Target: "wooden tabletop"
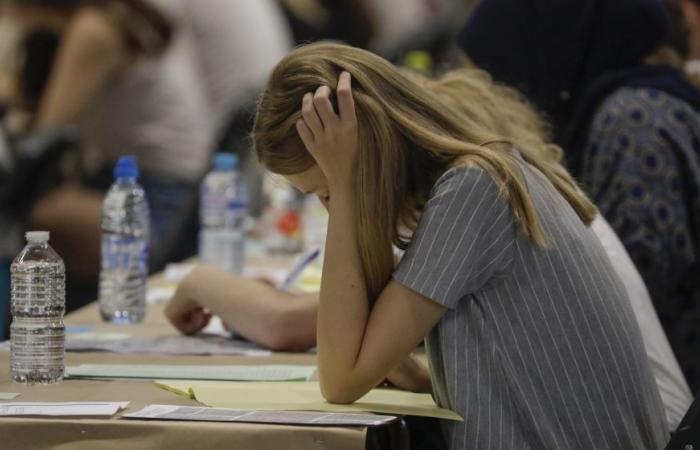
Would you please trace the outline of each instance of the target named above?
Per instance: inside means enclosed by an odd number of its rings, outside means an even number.
[[[0,391],[21,393],[14,401],[130,401],[127,410],[111,418],[0,418],[0,448],[17,449],[96,450],[105,449],[244,449],[266,450],[299,449],[310,450],[333,449],[365,449],[367,429],[355,427],[317,427],[174,421],[142,421],[119,419],[122,413],[137,411],[150,404],[199,405],[196,401],[175,395],[158,388],[150,381],[112,381],[66,380],[54,385],[30,386],[12,382],[9,373],[9,351],[0,351]],[[269,357],[128,355],[107,353],[67,353],[66,366],[88,363],[127,364],[315,364],[315,355],[276,353]],[[67,326],[86,326],[97,332],[127,333],[136,337],[154,337],[172,335],[178,332],[165,320],[160,305],[150,305],[144,322],[137,325],[116,325],[103,323],[99,317],[97,305],[91,304],[65,317]]]

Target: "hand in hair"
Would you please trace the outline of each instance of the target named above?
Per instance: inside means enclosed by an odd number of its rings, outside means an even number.
[[[302,104],[302,119],[298,120],[296,124],[299,135],[304,144],[328,180],[331,192],[338,189],[345,190],[351,188],[354,177],[358,149],[357,122],[351,88],[351,75],[347,72],[342,72],[339,78],[337,89],[338,108],[339,114],[335,113],[330,99],[331,91],[329,87],[323,86],[319,87],[314,94],[308,93],[304,96]]]

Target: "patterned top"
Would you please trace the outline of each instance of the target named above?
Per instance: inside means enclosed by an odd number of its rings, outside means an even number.
[[[660,449],[668,439],[667,426],[659,393],[649,367],[640,332],[625,291],[597,237],[580,220],[572,208],[541,173],[520,159],[520,166],[549,244],[543,249],[518,233],[511,209],[488,174],[479,167],[450,169],[436,182],[413,240],[393,277],[401,284],[449,308],[426,340],[437,403],[461,413],[465,422],[444,422],[446,443],[451,450],[508,449]]]
[[[619,236],[643,277],[665,331],[693,392],[700,390],[700,286],[698,250],[700,232],[700,115],[690,106],[679,99],[653,89],[622,88],[608,98],[600,107],[593,121],[585,154],[582,176],[586,190]]]

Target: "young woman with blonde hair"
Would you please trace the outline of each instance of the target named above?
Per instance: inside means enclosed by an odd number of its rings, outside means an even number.
[[[378,57],[354,48],[330,44],[313,44],[294,51],[275,68],[260,103],[253,137],[261,163],[302,190],[318,195],[331,212],[320,302],[304,299],[306,327],[295,321],[301,343],[312,339],[301,335],[316,326],[322,393],[332,402],[353,402],[388,376],[393,382],[403,374],[394,371],[421,340],[426,339],[434,394],[440,405],[459,411],[465,421],[443,424],[448,448],[661,448],[667,439],[667,426],[637,325],[623,287],[595,235],[587,227],[597,212],[557,162],[558,148],[545,141],[545,126],[513,90],[494,84],[479,71],[460,71],[435,82],[409,77]],[[193,332],[206,322],[204,307],[252,331],[245,314],[234,314],[233,303],[244,312],[255,308],[237,293],[244,286],[258,298],[279,295],[272,290],[201,267],[185,282],[166,309],[169,319],[182,331]],[[408,250],[398,266],[393,265],[392,244]]]
[[[597,212],[562,168],[513,134],[506,140],[483,125],[478,115],[468,116],[383,60],[364,51],[336,44],[314,44],[295,50],[277,65],[260,102],[253,136],[257,155],[269,170],[282,175],[302,191],[318,194],[328,207],[330,215],[317,327],[319,373],[323,395],[331,402],[354,402],[377,384],[426,337],[435,395],[439,403],[460,413],[465,421],[445,424],[447,442],[451,449],[472,448],[660,448],[668,438],[661,403],[645,354],[640,333],[623,288],[601,246],[588,227]],[[393,265],[392,244],[408,250],[397,268]]]

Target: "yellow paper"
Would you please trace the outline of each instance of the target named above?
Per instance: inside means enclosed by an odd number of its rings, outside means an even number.
[[[309,266],[303,272],[299,281],[297,285],[300,290],[307,292],[316,292],[320,291],[322,271],[320,267],[313,266]]]
[[[159,387],[192,398],[210,407],[230,408],[242,410],[277,410],[300,411],[345,412],[370,412],[386,414],[421,416],[460,421],[464,419],[452,411],[438,407],[430,395],[387,389],[374,389],[355,403],[348,405],[340,405],[327,403],[321,394],[318,382],[295,383],[291,382],[266,383],[262,382],[219,382],[166,380],[155,382]]]

